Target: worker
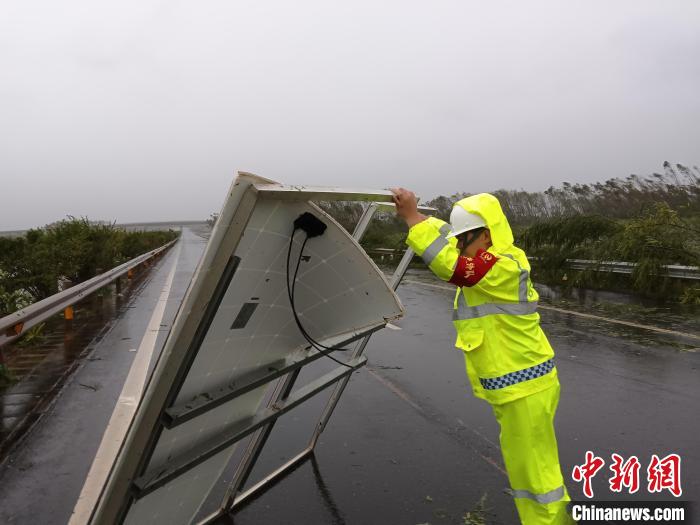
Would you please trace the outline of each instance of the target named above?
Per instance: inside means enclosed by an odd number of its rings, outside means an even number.
[[[457,286],[452,320],[457,332],[456,346],[464,352],[467,373],[474,395],[490,403],[500,427],[500,444],[512,494],[521,521],[524,525],[565,524],[575,523],[566,510],[570,500],[561,471],[553,422],[559,398],[560,390],[553,350],[540,326],[537,308],[538,295],[530,279],[530,265],[524,252],[515,246],[511,229],[496,197],[486,193],[470,196],[454,203],[449,224],[435,217],[428,217],[418,212],[415,194],[403,188],[392,188],[397,215],[403,218],[409,228],[406,242],[439,278]]]

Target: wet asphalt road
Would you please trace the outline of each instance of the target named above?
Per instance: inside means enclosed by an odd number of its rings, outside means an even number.
[[[382,330],[367,345],[368,367],[355,374],[317,448],[314,461],[308,461],[268,491],[222,523],[251,524],[462,524],[465,513],[483,507],[487,523],[517,523],[512,499],[502,491],[507,485],[498,448],[498,429],[489,405],[470,396],[461,353],[455,349],[451,316],[452,292],[414,283],[402,285],[398,292],[408,311],[398,330]],[[635,495],[611,493],[607,486],[609,471],[601,472],[592,482],[597,499],[672,499],[667,492],[651,495],[645,489],[644,474],[651,454],[679,453],[682,458],[683,500],[700,500],[700,460],[698,407],[700,402],[700,353],[679,350],[678,341],[699,346],[695,342],[544,310],[541,322],[556,351],[562,391],[556,423],[563,471],[573,498],[582,499],[580,486],[569,478],[573,465],[582,463],[588,449],[610,462],[610,454],[637,455],[642,465],[642,489]],[[152,272],[151,280],[67,384],[53,406],[0,470],[0,523],[67,523],[134,354],[130,350],[138,345],[175,254],[173,250]],[[254,481],[302,448],[308,439],[325,398],[320,397],[280,421],[252,477]],[[167,304],[160,345],[175,314],[205,242],[190,229],[185,229],[173,288]],[[320,362],[306,377],[334,367],[332,362]],[[96,390],[83,388],[81,384],[96,385]]]
[[[132,297],[130,305],[102,338],[65,386],[50,408],[0,468],[0,523],[41,524],[62,524],[67,523],[129,370],[131,364],[150,318],[172,264],[178,262],[172,290],[167,303],[162,329],[157,345],[161,347],[206,242],[189,230],[184,230],[178,260],[174,261],[178,250],[172,250],[151,270],[150,283]]]

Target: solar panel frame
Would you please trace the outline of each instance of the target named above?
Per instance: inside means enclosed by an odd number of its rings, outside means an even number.
[[[91,523],[120,523],[126,518],[127,513],[139,494],[139,484],[133,480],[143,480],[153,453],[168,422],[167,410],[173,407],[210,325],[239,263],[233,256],[257,203],[262,200],[305,201],[311,198],[325,200],[350,200],[388,203],[392,200],[390,192],[357,191],[342,189],[315,188],[306,192],[303,187],[287,187],[251,174],[240,173],[233,185],[213,232],[209,243],[183,301],[157,367],[157,375],[152,376],[122,449],[141,453],[120,453],[91,519]],[[379,326],[366,326],[364,330],[351,331],[342,341],[362,339],[360,354],[372,332],[403,313],[400,303],[394,295],[399,310]],[[286,371],[286,379],[281,380],[281,392],[288,396],[303,363]],[[205,305],[193,303],[193,298],[212,297]],[[228,497],[220,512],[228,509],[235,503]],[[353,358],[358,366],[364,364],[356,350]],[[347,378],[352,371],[339,375],[336,381]],[[324,215],[322,211],[314,206],[317,211]]]

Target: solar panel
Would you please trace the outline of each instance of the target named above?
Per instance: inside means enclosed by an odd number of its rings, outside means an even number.
[[[238,501],[240,490],[276,419],[326,388],[335,387],[319,430],[320,433],[353,371],[365,364],[362,352],[370,335],[404,313],[394,290],[413,254],[408,250],[391,284],[347,231],[310,200],[353,200],[376,201],[368,207],[354,234],[359,238],[376,208],[391,200],[388,192],[285,186],[254,175],[241,173],[233,184],[203,256],[188,289],[125,440],[91,519],[91,523],[175,524],[192,522],[230,461],[238,442],[248,436],[254,436],[226,497],[215,516],[227,511]],[[293,232],[293,222],[303,213],[310,213],[327,226],[323,234],[306,240],[293,295],[300,323],[311,337],[326,347],[338,348],[360,340],[352,355],[333,353],[347,363],[304,386],[292,389],[300,368],[330,352],[310,346],[293,317],[287,285],[287,257],[291,250],[294,267],[306,235],[300,230]],[[269,388],[277,382],[277,389],[270,399]]]

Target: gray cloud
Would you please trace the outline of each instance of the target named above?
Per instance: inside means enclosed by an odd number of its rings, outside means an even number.
[[[0,230],[41,225],[69,214],[124,221],[201,218],[218,209],[235,170],[242,169],[285,182],[366,187],[407,186],[426,196],[500,188],[542,189],[562,181],[590,181],[658,170],[663,160],[692,164],[700,163],[697,130],[700,114],[700,4],[692,1],[548,2],[222,2],[122,2],[107,6],[78,0],[70,2],[15,2],[0,19],[0,173],[6,198],[0,208]]]

